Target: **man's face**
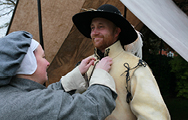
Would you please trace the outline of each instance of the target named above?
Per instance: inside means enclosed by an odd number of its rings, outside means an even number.
[[[106,19],[102,18],[94,18],[91,23],[91,33],[90,35],[92,39],[93,45],[98,49],[103,52],[106,50],[104,49],[112,45],[118,38],[119,33],[121,32],[120,28],[116,27],[112,22]]]

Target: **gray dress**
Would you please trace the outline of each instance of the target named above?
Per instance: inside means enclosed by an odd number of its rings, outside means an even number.
[[[102,85],[97,85],[97,84],[90,86],[88,90],[82,94],[75,94],[71,95],[65,92],[64,91],[62,86],[60,82],[55,83],[51,84],[48,88],[36,82],[30,80],[18,78],[13,78],[9,84],[5,86],[0,86],[0,120],[63,120],[102,120],[107,116],[114,110],[115,106],[115,101],[117,94],[107,87]]]

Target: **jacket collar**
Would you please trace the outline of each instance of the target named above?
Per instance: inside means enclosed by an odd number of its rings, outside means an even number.
[[[114,58],[119,55],[122,51],[124,51],[119,40],[113,44],[107,48],[106,48],[104,53],[103,53],[99,50],[96,48],[95,47],[94,54],[97,58],[98,59],[102,59],[104,57],[108,56],[112,58]]]

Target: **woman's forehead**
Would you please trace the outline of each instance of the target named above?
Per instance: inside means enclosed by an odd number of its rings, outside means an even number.
[[[44,54],[44,51],[41,45],[39,44],[36,50],[37,50],[37,53],[42,54]]]

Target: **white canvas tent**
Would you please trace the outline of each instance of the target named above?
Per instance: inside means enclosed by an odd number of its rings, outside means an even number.
[[[134,15],[138,18],[149,28],[160,38],[163,40],[177,52],[188,62],[188,16],[179,9],[172,0],[120,0]]]

